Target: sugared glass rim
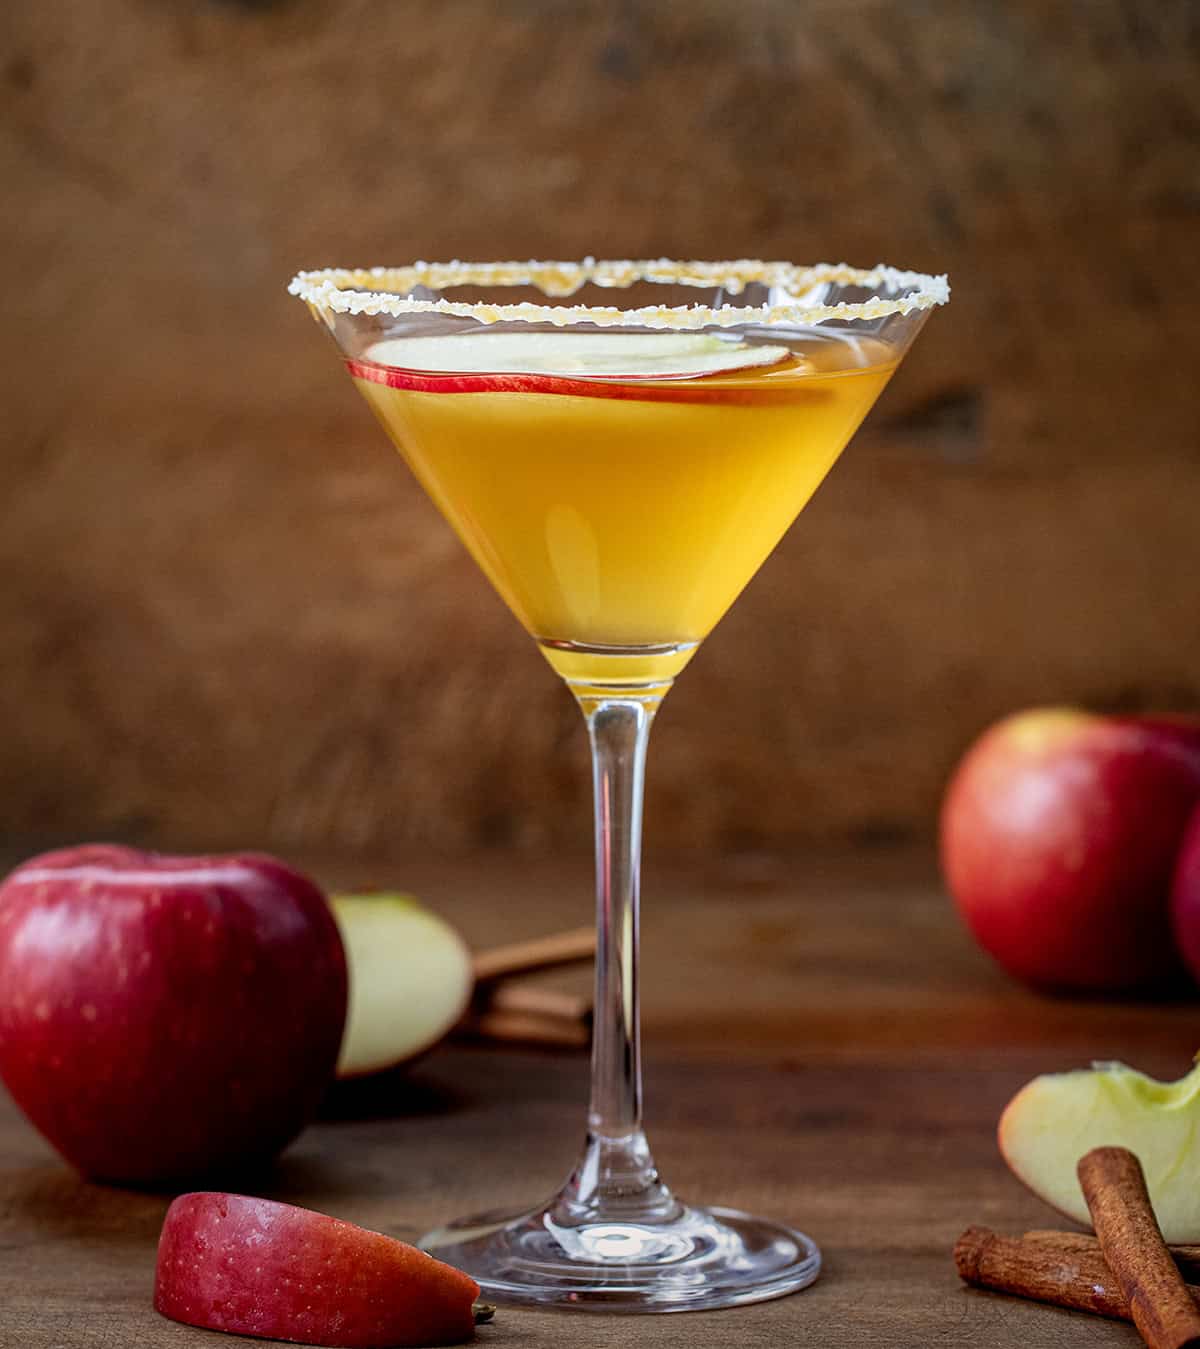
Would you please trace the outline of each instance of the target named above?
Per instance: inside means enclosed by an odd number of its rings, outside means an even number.
[[[404,316],[429,312],[473,319],[485,324],[514,321],[566,326],[578,323],[646,328],[691,329],[745,325],[809,325],[838,320],[876,319],[945,304],[949,298],[948,278],[879,265],[866,271],[843,264],[796,265],[791,263],[745,260],[713,262],[660,260],[620,261],[587,259],[577,262],[556,261],[415,263],[398,268],[332,269],[299,272],[287,289],[318,310],[347,314]],[[771,288],[771,300],[759,306],[654,306],[626,309],[615,306],[514,304],[451,301],[443,298],[408,298],[418,287],[435,292],[461,286],[499,287],[533,286],[549,297],[571,296],[587,283],[610,288],[626,288],[640,281],[720,289],[734,296],[754,282]],[[805,295],[824,282],[892,293],[858,301],[829,304],[805,300]]]

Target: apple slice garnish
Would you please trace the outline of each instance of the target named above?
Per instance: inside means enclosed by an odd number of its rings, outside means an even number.
[[[626,332],[601,329],[595,332],[479,332],[390,339],[374,344],[365,354],[367,359],[387,367],[438,374],[511,374],[544,375],[595,380],[670,380],[731,373],[744,369],[778,364],[792,355],[786,346],[747,343],[735,338],[703,333],[659,332]]]
[[[158,1247],[153,1306],[164,1316],[182,1323],[223,1332],[346,1349],[385,1349],[390,1346],[432,1346],[464,1343],[474,1336],[479,1286],[468,1275],[399,1240],[314,1211],[264,1199],[227,1193],[201,1192],[181,1195],[168,1208]]]
[[[518,392],[677,402],[760,400],[767,391],[705,382],[706,378],[771,368],[806,373],[811,368],[785,346],[748,343],[733,337],[702,333],[600,331],[594,332],[480,331],[424,337],[394,338],[372,344],[361,359],[346,361],[352,376],[407,391],[450,393]],[[798,396],[795,386],[774,391],[790,399]]]
[[[466,944],[451,925],[404,894],[385,893],[365,895],[337,895],[330,900],[346,953],[349,976],[349,1002],[346,1027],[337,1067],[338,1078],[349,1078],[386,1070],[412,1059],[438,1043],[463,1016],[473,991],[473,962]]]
[[[1053,1208],[1087,1226],[1091,1220],[1075,1171],[1080,1158],[1095,1147],[1118,1146],[1131,1150],[1141,1162],[1153,1208],[1166,1241],[1182,1244],[1200,1241],[1200,1062],[1181,1080],[1164,1084],[1118,1062],[1105,1062],[1086,1070],[1042,1075],[1032,1080],[1013,1098],[1001,1116],[998,1132],[999,1150],[1016,1177]]]

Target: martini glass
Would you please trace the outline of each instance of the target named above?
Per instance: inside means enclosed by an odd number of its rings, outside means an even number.
[[[469,1217],[427,1234],[423,1246],[473,1276],[499,1302],[627,1311],[670,1311],[719,1307],[780,1296],[810,1284],[820,1272],[820,1251],[809,1237],[782,1222],[681,1202],[661,1179],[643,1130],[637,981],[639,878],[644,763],[650,723],[673,681],[811,496],[895,370],[933,306],[948,299],[946,279],[892,269],[757,263],[597,262],[451,264],[301,273],[290,286],[331,334],[356,385],[414,473],[582,707],[593,754],[598,935],[591,1096],[582,1156],[559,1193],[530,1211]]]

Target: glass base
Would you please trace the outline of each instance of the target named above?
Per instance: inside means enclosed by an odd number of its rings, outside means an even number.
[[[819,1276],[821,1253],[809,1237],[785,1226],[733,1210],[694,1208],[676,1203],[668,1221],[596,1221],[564,1223],[561,1198],[544,1207],[515,1217],[490,1214],[457,1222],[427,1234],[419,1244],[436,1257],[468,1272],[481,1286],[483,1298],[500,1304],[643,1313],[713,1309],[777,1298],[806,1287]]]

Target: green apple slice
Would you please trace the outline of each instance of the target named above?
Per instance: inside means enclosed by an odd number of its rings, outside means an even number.
[[[395,368],[443,373],[550,375],[618,379],[673,379],[725,373],[777,364],[792,355],[787,346],[755,344],[713,334],[676,332],[631,332],[619,330],[542,332],[481,331],[421,337],[393,338],[373,344],[365,353],[366,360]]]
[[[406,894],[334,895],[330,901],[346,953],[349,976],[349,1000],[347,1020],[337,1067],[338,1078],[356,1077],[391,1068],[412,1059],[441,1040],[461,1018],[470,1000],[474,982],[471,954],[454,927]]]
[[[1011,1100],[1000,1120],[998,1138],[1001,1153],[1014,1174],[1038,1196],[1070,1218],[1090,1227],[1090,1216],[1075,1173],[1079,1158],[1097,1146],[1122,1146],[1137,1154],[1144,1170],[1149,1195],[1166,1241],[1181,1244],[1200,1242],[1200,1062],[1179,1081],[1162,1083],[1118,1062],[1102,1062],[1084,1070],[1038,1076]]]

